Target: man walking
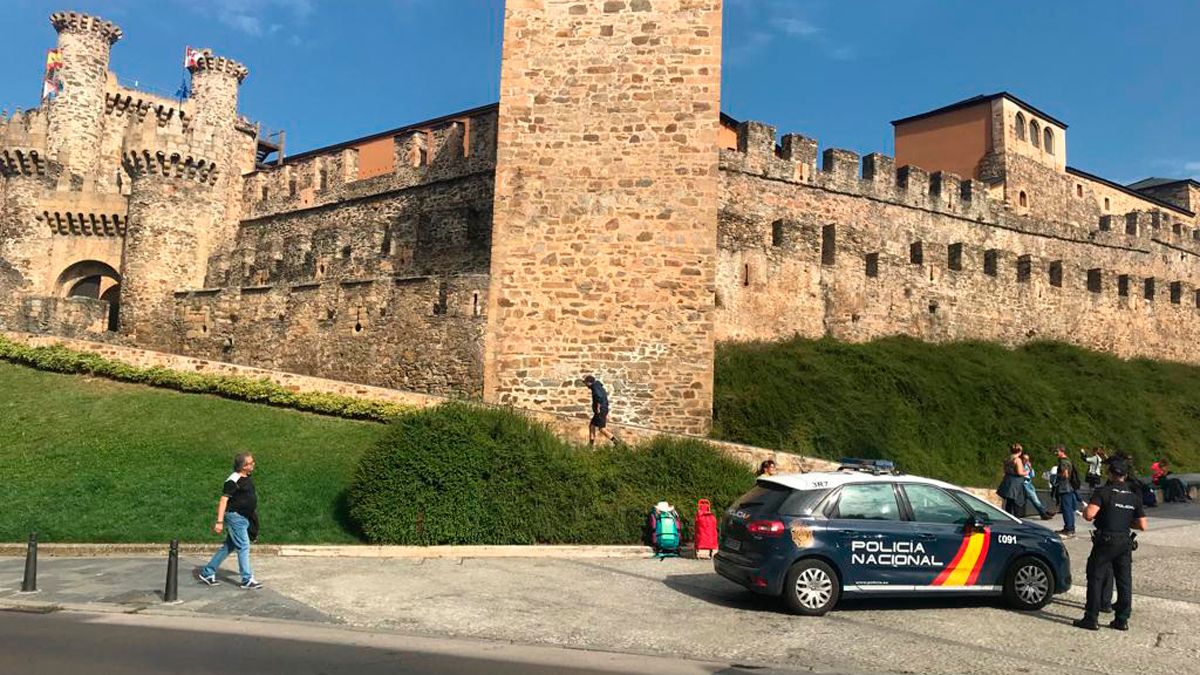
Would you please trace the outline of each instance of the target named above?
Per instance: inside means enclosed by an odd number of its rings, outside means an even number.
[[[1077,490],[1080,485],[1080,481],[1075,467],[1068,457],[1064,447],[1060,445],[1055,449],[1058,460],[1056,471],[1057,475],[1054,484],[1054,493],[1059,502],[1060,511],[1062,512],[1064,528],[1058,532],[1064,538],[1071,538],[1075,536],[1075,519],[1078,506],[1078,497]]]
[[[197,579],[211,586],[217,585],[216,570],[229,555],[236,551],[241,581],[240,588],[247,590],[261,589],[263,585],[254,578],[250,562],[251,529],[258,530],[252,524],[257,522],[256,508],[257,500],[254,484],[251,475],[256,467],[254,457],[249,453],[240,453],[233,459],[233,472],[224,483],[223,493],[218,502],[216,521],[212,529],[217,534],[225,533],[225,541],[206,565],[197,572]]]
[[[602,384],[593,376],[589,374],[582,379],[591,392],[591,401],[592,415],[589,425],[589,445],[594,445],[597,435],[601,434],[607,437],[614,445],[620,442],[607,428],[607,420],[609,412],[609,402],[607,392]]]
[[[1095,490],[1084,513],[1084,519],[1097,524],[1093,537],[1093,547],[1087,562],[1087,598],[1084,617],[1072,623],[1075,627],[1098,631],[1098,615],[1109,598],[1104,597],[1106,579],[1111,575],[1115,580],[1117,599],[1113,606],[1115,617],[1108,625],[1117,630],[1128,630],[1128,620],[1131,614],[1132,596],[1132,551],[1136,544],[1130,528],[1145,530],[1147,525],[1141,498],[1130,490],[1126,482],[1128,468],[1123,457],[1114,457],[1108,464],[1111,482]]]

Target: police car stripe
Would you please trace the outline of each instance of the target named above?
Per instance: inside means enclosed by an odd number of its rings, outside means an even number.
[[[932,582],[932,586],[952,586],[957,587],[974,585],[985,558],[990,538],[990,528],[984,528],[983,532],[972,533],[965,536],[956,555],[952,560]]]
[[[982,547],[979,555],[967,581],[967,585],[975,585],[982,569],[987,556],[990,542],[990,528],[985,527],[982,538]]]

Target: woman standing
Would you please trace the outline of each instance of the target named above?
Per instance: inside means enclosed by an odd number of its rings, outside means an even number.
[[[1020,518],[1023,513],[1026,501],[1026,496],[1024,485],[1027,470],[1022,460],[1023,448],[1019,443],[1014,443],[1010,448],[1010,454],[1003,463],[1004,476],[996,492],[1004,502],[1004,510],[1014,516]]]

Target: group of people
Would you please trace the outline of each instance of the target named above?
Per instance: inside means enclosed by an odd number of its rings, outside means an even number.
[[[1084,480],[1080,480],[1078,470],[1068,456],[1065,446],[1055,447],[1056,465],[1048,474],[1051,492],[1063,516],[1064,526],[1058,533],[1065,538],[1074,537],[1076,515],[1096,524],[1092,536],[1093,546],[1087,562],[1087,598],[1083,617],[1073,623],[1077,627],[1089,630],[1099,630],[1099,614],[1113,611],[1114,617],[1108,626],[1117,630],[1127,630],[1132,604],[1132,552],[1137,546],[1132,529],[1146,530],[1144,486],[1132,474],[1132,456],[1121,452],[1112,453],[1111,457],[1101,448],[1079,451],[1087,467]],[[1004,477],[997,492],[1003,499],[1006,512],[1021,518],[1026,503],[1032,503],[1044,520],[1052,516],[1052,512],[1042,506],[1032,485],[1033,471],[1029,456],[1019,443],[1013,443],[1004,465]],[[1091,493],[1085,505],[1078,493],[1084,481],[1091,487]],[[1104,483],[1103,472],[1107,465],[1109,480]],[[1116,601],[1112,600],[1115,585]]]
[[[1162,487],[1165,501],[1186,501],[1190,499],[1187,484],[1169,472],[1166,460],[1157,461],[1151,465],[1151,480],[1145,483],[1135,475],[1133,455],[1120,451],[1110,453],[1101,447],[1081,448],[1079,452],[1086,468],[1082,476],[1062,444],[1055,448],[1055,465],[1044,474],[1054,501],[1054,508],[1044,505],[1038,496],[1033,480],[1036,474],[1029,455],[1020,443],[1013,443],[1003,465],[1004,476],[997,491],[1007,512],[1021,518],[1027,506],[1032,506],[1043,520],[1051,519],[1057,511],[1062,513],[1064,525],[1059,534],[1065,537],[1075,536],[1075,517],[1082,515],[1084,502],[1079,491],[1085,482],[1093,493],[1104,482],[1103,471],[1105,465],[1115,459],[1120,459],[1128,473],[1126,479],[1129,489],[1143,500],[1143,506],[1154,506],[1158,502],[1153,487]]]

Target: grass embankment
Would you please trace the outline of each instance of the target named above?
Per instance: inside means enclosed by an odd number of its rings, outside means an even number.
[[[797,339],[781,343],[724,344],[717,349],[714,437],[833,459],[841,457],[883,457],[895,460],[903,470],[969,485],[990,486],[999,480],[999,466],[1009,442],[1020,441],[1030,453],[1039,472],[1050,464],[1053,444],[1066,443],[1079,466],[1078,447],[1099,445],[1133,452],[1139,472],[1146,473],[1154,456],[1166,456],[1182,471],[1200,469],[1200,367],[1143,360],[1123,361],[1115,357],[1057,343],[1036,343],[1012,351],[995,344],[968,342],[936,345],[905,338],[891,338],[863,344]]]
[[[0,475],[5,513],[0,520],[0,541],[22,541],[35,529],[42,541],[103,542],[219,541],[208,530],[233,454],[243,448],[255,453],[259,468],[255,478],[263,508],[262,543],[355,542],[356,538],[348,524],[343,494],[363,453],[383,433],[383,425],[327,417],[196,394],[185,394],[83,376],[48,373],[0,362]]]
[[[21,541],[34,530],[42,541],[109,542],[219,541],[208,532],[232,456],[243,449],[255,453],[263,543],[355,543],[362,531],[371,542],[425,544],[636,543],[645,511],[661,498],[671,501],[690,518],[697,497],[709,497],[717,509],[727,505],[754,482],[749,469],[705,442],[658,439],[637,448],[582,449],[562,441],[546,427],[510,411],[458,404],[399,414],[389,426],[282,409],[269,399],[251,403],[79,375],[61,375],[0,362],[0,468],[6,514],[0,521],[0,541]],[[228,378],[222,385],[233,392],[264,385]],[[51,354],[74,364],[80,355],[59,349]],[[337,411],[356,412],[359,407],[338,404]]]

